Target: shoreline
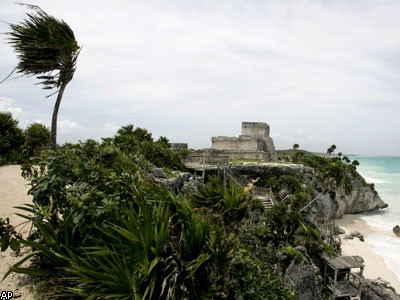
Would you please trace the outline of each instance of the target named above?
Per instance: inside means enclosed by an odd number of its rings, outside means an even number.
[[[386,263],[383,256],[380,255],[374,251],[374,245],[368,242],[368,236],[376,232],[363,220],[362,220],[360,215],[345,215],[340,219],[335,220],[336,225],[345,230],[346,233],[340,235],[342,243],[341,247],[342,249],[342,255],[351,256],[356,255],[361,256],[364,260],[365,267],[364,270],[364,276],[369,279],[375,279],[379,277],[390,283],[397,293],[400,292],[400,281],[397,276],[389,267]],[[359,231],[364,237],[365,241],[361,242],[358,238],[350,239],[344,239],[344,237],[354,231]]]

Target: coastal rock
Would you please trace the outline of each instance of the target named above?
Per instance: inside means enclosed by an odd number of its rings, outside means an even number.
[[[348,239],[354,239],[355,237],[359,239],[362,242],[364,242],[364,237],[361,233],[357,231],[354,231],[352,232],[348,235],[347,235],[343,238]]]
[[[292,261],[285,273],[284,279],[285,285],[294,291],[295,295],[295,299],[302,300],[316,300],[323,299],[322,294],[323,285],[322,282],[323,280],[318,267],[313,264],[307,264],[303,262],[299,263],[295,263],[295,261]]]
[[[373,280],[368,279],[364,279],[363,284],[362,290],[361,297],[364,300],[400,300],[400,295],[396,293],[395,289],[386,281],[380,278]]]
[[[387,204],[382,200],[378,194],[371,190],[371,188],[362,184],[358,179],[354,178],[351,181],[351,192],[347,194],[344,188],[340,187],[333,188],[332,186],[328,186],[324,192],[318,196],[318,200],[316,206],[317,217],[323,218],[334,219],[340,218],[345,214],[353,214],[381,209],[387,207]]]
[[[368,186],[363,184],[358,178],[351,178],[351,187],[350,192],[346,192],[343,187],[339,187],[333,182],[325,182],[322,175],[310,167],[299,164],[289,164],[269,163],[265,164],[247,163],[231,165],[232,169],[241,173],[248,175],[253,178],[259,177],[263,178],[271,176],[284,175],[299,175],[303,177],[305,183],[313,187],[316,192],[314,196],[316,200],[311,212],[315,217],[319,218],[336,219],[340,218],[345,214],[354,214],[364,212],[373,211],[379,209],[386,208],[388,205],[381,199],[379,195]]]
[[[400,236],[400,226],[398,225],[396,225],[393,229],[394,234],[396,234],[399,238]]]
[[[342,228],[338,226],[335,226],[335,234],[345,234],[345,230]]]

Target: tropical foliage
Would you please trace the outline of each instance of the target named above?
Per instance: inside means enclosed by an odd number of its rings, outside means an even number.
[[[351,190],[351,180],[354,178],[358,179],[364,186],[369,186],[374,192],[375,190],[373,184],[367,184],[364,178],[358,173],[356,168],[360,163],[356,160],[351,161],[348,156],[344,155],[340,152],[333,157],[333,153],[337,147],[335,145],[331,145],[327,151],[327,155],[315,154],[306,151],[290,149],[277,151],[278,153],[278,160],[285,161],[304,164],[303,165],[312,167],[317,173],[323,174],[325,183],[331,185],[335,185],[338,187],[343,187],[348,194]]]
[[[287,243],[285,237],[274,236],[269,227],[271,220],[258,200],[252,200],[245,190],[233,184],[225,186],[214,177],[195,195],[176,194],[154,181],[149,174],[149,169],[163,165],[178,168],[175,154],[168,151],[168,141],[164,138],[154,141],[148,132],[129,125],[122,128],[114,138],[105,139],[100,143],[92,140],[75,144],[67,144],[54,151],[44,152],[23,166],[23,175],[32,182],[30,192],[34,203],[20,207],[22,216],[33,225],[33,230],[25,240],[15,236],[12,226],[3,221],[2,249],[10,245],[14,248],[27,247],[33,249],[16,264],[10,268],[10,272],[19,272],[39,276],[51,276],[53,285],[49,286],[47,292],[52,298],[65,297],[79,299],[291,299],[291,294],[283,283],[281,269],[275,269],[279,262],[278,248]],[[160,161],[151,161],[151,154],[161,150],[165,153]],[[29,260],[34,262],[27,267],[22,264]]]
[[[28,238],[22,239],[8,221],[2,219],[0,223],[1,251],[9,247],[15,250],[25,246],[32,249],[8,272],[19,272],[51,279],[53,283],[47,291],[51,298],[90,299],[293,299],[293,293],[283,284],[283,275],[291,262],[309,262],[309,256],[317,257],[324,251],[333,251],[322,242],[319,230],[310,222],[304,209],[311,200],[315,191],[298,175],[282,175],[259,179],[258,184],[267,184],[277,195],[279,201],[267,212],[259,200],[250,198],[251,187],[244,188],[232,182],[224,185],[217,176],[208,178],[208,183],[202,186],[196,194],[188,195],[169,190],[151,177],[153,168],[183,169],[176,154],[170,151],[166,137],[155,141],[147,130],[128,125],[121,128],[113,138],[107,138],[100,142],[90,140],[76,144],[66,144],[55,150],[42,151],[40,156],[32,157],[23,167],[23,174],[31,183],[30,193],[33,197],[33,203],[20,207],[22,216],[34,226]],[[333,180],[339,184],[344,180],[341,170],[355,170],[355,165],[335,157],[326,158],[304,154],[301,159],[307,164],[322,172],[328,181]],[[27,268],[24,263],[29,260],[33,261]]]
[[[18,125],[18,121],[12,117],[11,113],[7,112],[0,112],[0,165],[20,163],[28,159],[32,156],[39,156],[43,150],[48,149],[50,144],[50,132],[48,128],[43,125],[38,123],[34,123],[28,126],[25,130],[20,128]]]

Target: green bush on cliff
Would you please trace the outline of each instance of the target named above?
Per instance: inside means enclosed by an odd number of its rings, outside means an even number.
[[[300,162],[305,165],[313,168],[322,175],[326,183],[334,183],[338,186],[344,188],[347,193],[351,193],[352,184],[351,182],[353,178],[358,179],[364,186],[368,186],[370,188],[375,192],[374,186],[366,183],[365,179],[358,173],[356,168],[359,164],[357,160],[351,162],[346,156],[326,157],[316,155],[309,153],[304,155],[300,158]]]

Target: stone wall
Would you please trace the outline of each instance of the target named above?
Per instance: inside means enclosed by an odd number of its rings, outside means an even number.
[[[212,137],[212,149],[222,151],[233,159],[249,159],[271,161],[276,161],[277,157],[273,141],[269,136],[270,127],[267,123],[257,122],[242,122],[242,134],[238,137],[230,137],[222,136]]]
[[[170,143],[170,149],[173,151],[178,151],[187,150],[188,148],[188,144],[186,143]]]
[[[260,136],[265,137],[269,137],[269,133],[270,129],[269,125],[267,123],[259,122],[242,122],[242,135],[247,136],[253,136],[255,137]]]
[[[248,151],[265,151],[264,146],[264,140],[260,138],[256,138],[248,136],[232,137],[219,136],[217,137],[212,137],[212,148],[218,150],[230,150],[241,151],[239,150]]]

